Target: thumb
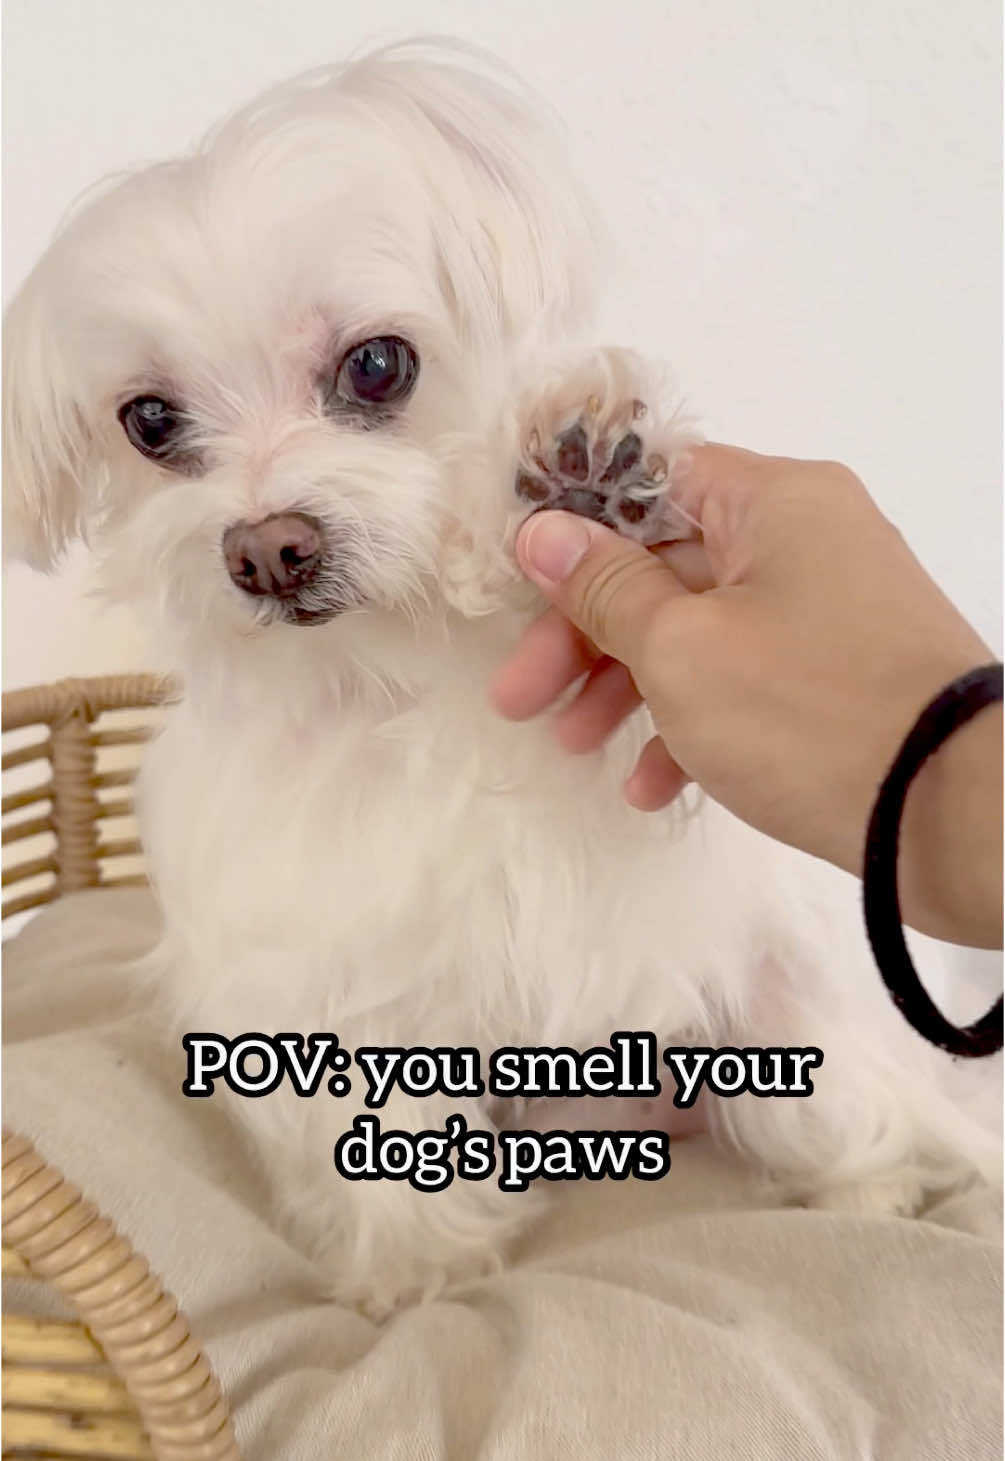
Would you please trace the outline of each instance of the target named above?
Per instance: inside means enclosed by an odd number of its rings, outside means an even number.
[[[651,618],[668,600],[687,592],[661,560],[636,542],[624,538],[605,526],[563,511],[536,512],[521,529],[516,542],[516,556],[521,569],[547,596],[603,653],[631,667],[637,657],[641,634]]]

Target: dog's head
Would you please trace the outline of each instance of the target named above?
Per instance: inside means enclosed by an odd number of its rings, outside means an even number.
[[[134,599],[153,594],[169,626],[201,644],[321,624],[333,635],[361,612],[409,617],[449,600],[458,555],[489,564],[505,527],[511,484],[500,477],[499,418],[520,355],[582,308],[591,227],[560,152],[517,87],[477,66],[406,46],[284,86],[216,129],[195,154],[118,180],[79,208],[11,305],[6,327],[5,525],[8,548],[44,567],[72,537],[83,533],[102,551],[111,592]]]

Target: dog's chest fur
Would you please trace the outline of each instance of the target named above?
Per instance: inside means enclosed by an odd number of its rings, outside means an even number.
[[[601,755],[573,759],[558,748],[546,722],[512,727],[496,717],[487,703],[485,669],[472,663],[398,708],[344,704],[297,725],[278,699],[254,716],[231,717],[218,705],[182,704],[155,748],[144,784],[145,833],[167,910],[169,939],[185,951],[177,966],[191,970],[185,1016],[215,1029],[322,1029],[350,1023],[379,1029],[383,1041],[568,1042],[605,1038],[625,1021],[669,1035],[705,1024],[708,987],[739,979],[750,966],[764,910],[747,833],[715,808],[647,817],[626,807],[619,790],[643,731],[632,727]]]

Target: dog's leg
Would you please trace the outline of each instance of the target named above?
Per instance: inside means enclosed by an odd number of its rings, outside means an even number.
[[[330,1103],[323,1135],[314,1119],[302,1124],[299,1152],[292,1154],[295,1187],[283,1193],[273,1171],[281,1227],[322,1267],[326,1289],[332,1298],[380,1319],[399,1308],[435,1295],[446,1286],[500,1267],[507,1245],[539,1210],[547,1197],[532,1189],[522,1193],[500,1191],[495,1168],[479,1179],[457,1175],[458,1146],[441,1151],[435,1137],[460,1128],[449,1118],[463,1117],[466,1133],[485,1132],[491,1140],[479,1145],[494,1152],[496,1131],[478,1101],[440,1096],[412,1097],[395,1090],[378,1110],[367,1111],[361,1102],[337,1102],[337,1123],[332,1121]],[[448,1185],[437,1191],[399,1175],[352,1179],[335,1167],[333,1147],[343,1133],[352,1133],[355,1117],[376,1118],[381,1136],[393,1133],[409,1139],[426,1165],[425,1180],[437,1182],[434,1168],[444,1161],[454,1173]],[[365,1154],[364,1143],[358,1141],[340,1147],[342,1168],[360,1170]],[[405,1159],[405,1141],[394,1140],[386,1166],[398,1170]],[[312,1149],[310,1162],[304,1160],[303,1142],[309,1135]],[[478,1157],[471,1161],[471,1171],[483,1169]],[[304,1184],[304,1172],[315,1174]]]
[[[983,1124],[975,1102],[968,1108],[953,1091],[949,1058],[928,1047],[899,1024],[895,1012],[868,1000],[861,1009],[827,983],[774,973],[741,1030],[731,1032],[730,1043],[738,1047],[819,1048],[823,1064],[808,1071],[813,1094],[718,1097],[709,1101],[712,1128],[780,1182],[787,1196],[806,1205],[872,1216],[912,1214],[927,1195],[957,1186],[980,1171],[989,1176],[996,1163],[996,1140],[992,1123]],[[842,971],[846,979],[855,973],[851,960]]]
[[[512,395],[504,393],[499,411],[458,450],[457,440],[449,437],[444,466],[455,475],[454,523],[445,533],[440,571],[446,600],[468,618],[482,617],[499,609],[522,580],[512,552],[516,534],[531,513],[544,508],[559,508],[592,518],[645,545],[696,537],[695,525],[676,503],[675,492],[689,449],[702,439],[694,421],[686,416],[662,366],[623,348],[595,348],[549,354],[531,350],[513,372],[518,383]],[[493,482],[492,513],[496,514],[497,533],[472,533],[470,523],[485,517],[485,482]],[[470,468],[480,457],[481,471]]]

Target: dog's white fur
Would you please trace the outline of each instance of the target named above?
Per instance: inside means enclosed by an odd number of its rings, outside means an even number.
[[[227,1032],[337,1029],[344,1045],[598,1044],[616,1030],[653,1029],[661,1041],[738,1046],[819,1044],[826,1056],[811,1100],[723,1100],[711,1119],[721,1135],[805,1197],[879,1211],[912,1206],[922,1189],[995,1164],[997,1148],[950,1061],[914,1038],[889,1004],[867,954],[854,881],[759,837],[712,804],[646,818],[625,806],[619,787],[646,732],[640,715],[598,754],[576,759],[559,751],[545,720],[514,727],[490,710],[487,681],[536,608],[512,566],[511,534],[528,509],[513,495],[514,465],[531,426],[547,431],[569,369],[611,394],[610,356],[586,349],[599,259],[596,222],[582,201],[553,128],[515,84],[476,61],[405,46],[282,87],[220,127],[194,156],[119,179],[77,211],[13,303],[6,326],[6,531],[8,546],[46,566],[71,536],[86,532],[103,555],[108,591],[139,605],[186,690],[144,770],[144,833],[167,918],[158,989],[187,1028]],[[331,1143],[362,1105],[356,1093],[342,1100],[272,1097],[240,1103],[293,1233],[326,1259],[337,1294],[385,1307],[493,1260],[543,1197],[460,1180],[432,1197],[399,1182],[346,1183],[330,1167]],[[316,628],[271,621],[227,579],[219,542],[231,522],[294,510],[315,514],[350,553],[360,606]],[[365,432],[334,423],[320,409],[316,380],[350,343],[384,332],[412,339],[422,361],[417,389],[397,421]],[[154,467],[130,446],[116,418],[118,405],[143,391],[180,396],[197,422],[207,469],[189,478]],[[439,1129],[457,1101],[391,1097],[383,1128]],[[657,377],[636,366],[650,399]]]

